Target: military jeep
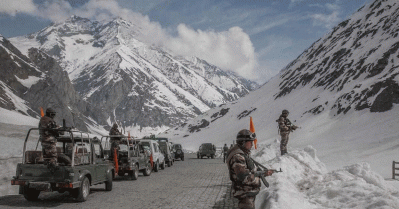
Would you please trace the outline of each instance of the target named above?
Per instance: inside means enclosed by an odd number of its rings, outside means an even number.
[[[96,137],[92,138],[88,133],[83,133],[78,131],[54,129],[51,131],[62,132],[66,134],[57,137],[57,155],[59,156],[55,167],[48,167],[48,159],[43,158],[41,147],[38,149],[40,141],[38,139],[35,147],[26,148],[31,131],[38,131],[38,128],[31,128],[28,132],[24,143],[23,152],[23,161],[17,165],[16,174],[11,181],[11,185],[20,185],[20,193],[29,201],[37,201],[41,191],[57,191],[61,193],[67,192],[78,201],[82,202],[87,200],[90,190],[90,186],[93,185],[105,183],[105,191],[112,191],[112,181],[113,167],[108,160],[104,159],[103,149],[100,141]],[[70,160],[63,160],[60,156]]]
[[[139,142],[128,137],[122,135],[118,136],[103,136],[101,140],[105,145],[105,151],[106,155],[113,165],[115,169],[114,169],[117,175],[123,177],[127,173],[130,180],[137,180],[140,172],[142,172],[144,176],[150,176],[152,171],[150,159],[150,153],[143,148],[139,143]],[[117,158],[113,160],[113,154],[110,149],[110,141],[109,143],[111,137],[115,137],[119,139],[119,149],[115,152],[117,152]]]
[[[211,157],[212,159],[215,158],[216,150],[216,148],[214,144],[210,143],[204,143],[199,147],[199,151],[197,152],[197,156],[198,160],[200,157],[201,159],[205,156],[209,158]]]
[[[174,157],[175,159],[179,159],[183,161],[184,161],[184,152],[182,147],[181,144],[173,144],[172,147],[172,152],[174,153]]]

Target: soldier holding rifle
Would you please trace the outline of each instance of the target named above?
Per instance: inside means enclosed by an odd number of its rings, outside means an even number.
[[[250,156],[250,151],[253,146],[253,142],[257,136],[253,133],[246,129],[244,129],[238,132],[236,139],[237,144],[230,149],[227,154],[227,164],[229,171],[230,179],[232,182],[233,196],[239,200],[238,207],[241,208],[249,208],[247,209],[255,208],[255,196],[259,193],[261,185],[261,178],[264,183],[266,182],[264,178],[266,176],[271,176],[277,170],[263,170],[258,167],[258,163],[253,160]]]

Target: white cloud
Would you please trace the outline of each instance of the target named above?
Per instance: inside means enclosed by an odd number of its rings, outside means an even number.
[[[165,44],[166,47],[182,55],[190,55],[199,57],[206,60],[211,63],[224,69],[230,69],[242,76],[251,79],[255,79],[254,70],[257,66],[257,63],[255,51],[249,36],[239,27],[233,27],[226,31],[221,32],[194,30],[181,23],[178,27],[178,37],[170,38]]]
[[[339,12],[335,11],[332,13],[327,15],[325,14],[315,14],[311,15],[311,18],[314,20],[313,25],[316,26],[323,26],[327,28],[331,28],[337,24],[340,20],[339,16],[338,18]]]
[[[37,9],[33,1],[34,0],[0,0],[0,13],[4,13],[14,16],[18,13],[34,14],[35,13]]]
[[[329,14],[324,14],[320,13],[311,15],[310,16],[313,20],[313,25],[316,26],[323,26],[329,29],[336,25],[340,20],[339,16],[340,12],[340,6],[337,4],[326,3],[325,6],[326,9],[331,11],[333,13]]]

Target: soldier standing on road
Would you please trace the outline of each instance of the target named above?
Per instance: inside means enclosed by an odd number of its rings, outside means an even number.
[[[226,143],[223,148],[223,160],[224,164],[226,161],[227,153],[229,149]]]
[[[283,155],[287,153],[287,146],[289,139],[289,133],[297,129],[298,127],[292,124],[290,120],[288,118],[289,111],[287,110],[283,110],[282,113],[277,121],[278,122],[279,132],[281,136],[281,140],[280,145],[281,155]]]
[[[48,163],[49,168],[53,169],[56,167],[57,159],[57,152],[56,145],[57,139],[55,138],[59,135],[57,131],[48,130],[51,129],[57,129],[58,127],[55,122],[54,119],[55,115],[56,117],[56,112],[51,108],[47,108],[46,111],[46,115],[41,118],[39,124],[39,129],[40,139],[42,147],[43,157],[48,159]]]
[[[115,123],[114,123],[109,133],[110,137],[111,149],[111,155],[113,160],[114,158],[115,149],[116,149],[118,153],[119,150],[119,146],[121,138],[122,137],[112,137],[118,135],[122,135],[118,129],[118,125]]]
[[[238,207],[250,209],[255,208],[255,196],[259,193],[261,185],[260,178],[256,172],[256,167],[254,163],[250,157],[250,151],[253,146],[253,142],[257,136],[253,133],[246,129],[242,129],[244,130],[239,131],[236,138],[237,144],[230,149],[227,154],[227,164],[229,171],[230,179],[232,182],[232,188],[233,196],[239,200]],[[263,175],[268,176],[272,175],[273,171],[269,170]]]

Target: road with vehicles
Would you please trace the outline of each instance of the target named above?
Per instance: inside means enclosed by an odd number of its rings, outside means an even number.
[[[231,197],[230,191],[231,183],[229,179],[227,167],[221,158],[211,159],[197,159],[196,154],[186,154],[185,162],[177,160],[173,165],[157,172],[152,172],[150,176],[144,176],[140,173],[138,180],[130,180],[126,177],[117,177],[113,182],[113,190],[108,192],[104,190],[104,184],[92,187],[90,193],[88,200],[85,202],[77,202],[72,198],[64,194],[60,194],[56,192],[42,192],[39,197],[40,200],[35,202],[29,202],[21,195],[10,195],[0,197],[0,208],[114,208],[174,208],[233,208],[237,201]]]

